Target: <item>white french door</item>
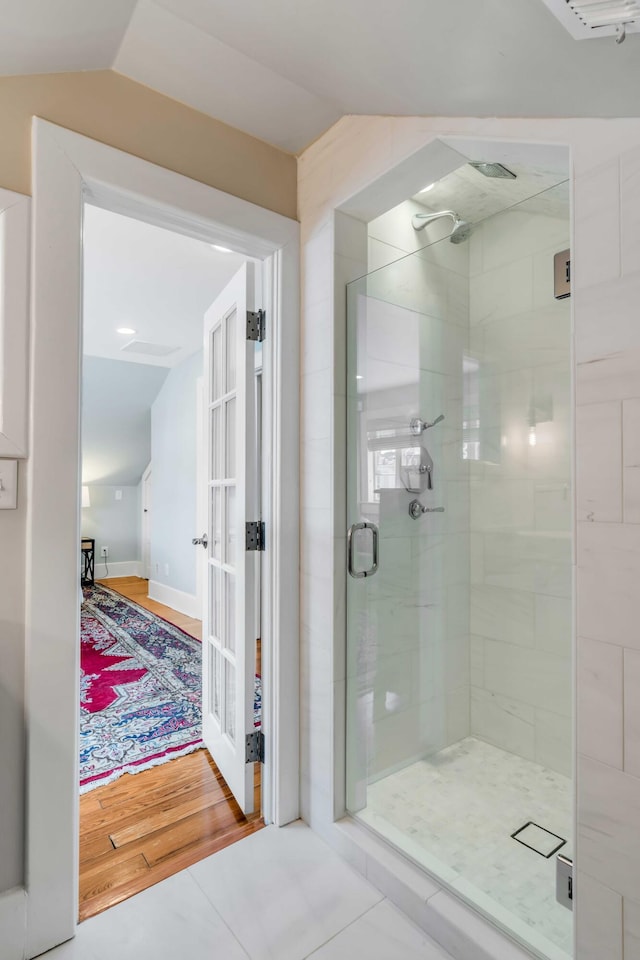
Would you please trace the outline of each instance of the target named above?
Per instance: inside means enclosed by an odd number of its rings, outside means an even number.
[[[258,553],[244,549],[246,522],[257,520],[256,432],[255,373],[255,343],[246,340],[246,313],[253,308],[254,286],[254,265],[247,262],[204,314],[204,372],[206,411],[206,455],[207,535],[203,622],[203,740],[245,814],[253,812],[253,765],[245,762],[246,735],[253,732],[255,668],[257,563]]]

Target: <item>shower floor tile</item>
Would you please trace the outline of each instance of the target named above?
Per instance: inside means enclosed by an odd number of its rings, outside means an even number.
[[[474,738],[468,738],[368,786],[367,806],[358,817],[545,957],[561,960],[572,954],[572,913],[555,901],[555,855],[547,859],[510,836],[530,822],[568,841],[562,847],[562,855],[572,856],[572,795],[570,779]]]

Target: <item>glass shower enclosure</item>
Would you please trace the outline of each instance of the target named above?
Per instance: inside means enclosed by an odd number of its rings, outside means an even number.
[[[565,184],[475,224],[464,250],[445,239],[395,261],[348,285],[348,404],[347,803],[350,812],[529,949],[551,960],[565,960],[572,954],[572,915],[555,897],[556,855],[572,856],[572,529],[570,300],[554,298],[553,255],[569,246],[568,188]]]

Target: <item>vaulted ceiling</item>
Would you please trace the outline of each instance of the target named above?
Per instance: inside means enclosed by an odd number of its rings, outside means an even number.
[[[0,75],[59,72],[110,68],[290,152],[298,152],[344,114],[515,116],[639,116],[640,35],[631,35],[620,47],[610,38],[575,41],[539,0],[229,0],[54,0],[0,0]]]

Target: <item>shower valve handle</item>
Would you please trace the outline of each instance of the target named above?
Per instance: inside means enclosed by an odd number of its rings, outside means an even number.
[[[422,514],[429,513],[441,513],[445,512],[445,507],[428,507],[423,505],[415,498],[409,505],[408,511],[410,516],[414,519],[418,519]]]
[[[434,421],[426,421],[419,418],[413,418],[410,422],[410,429],[413,435],[419,436],[423,432],[439,423],[445,419],[445,415],[441,414]]]

